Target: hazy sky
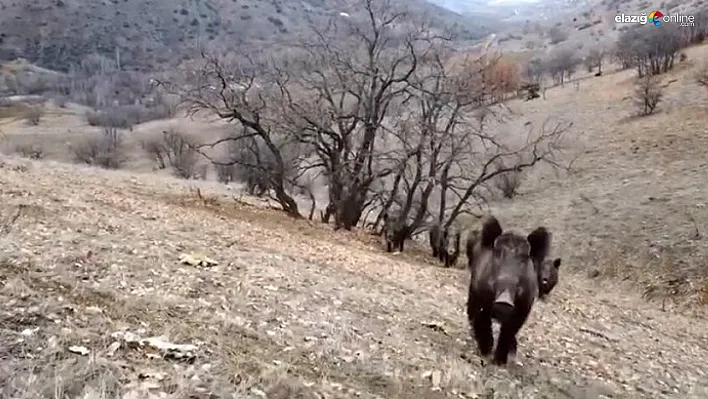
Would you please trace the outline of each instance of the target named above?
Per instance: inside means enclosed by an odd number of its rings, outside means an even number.
[[[511,5],[521,3],[535,3],[539,1],[540,0],[490,0],[489,3],[490,5],[499,4]]]

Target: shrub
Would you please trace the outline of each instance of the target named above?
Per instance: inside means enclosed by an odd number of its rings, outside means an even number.
[[[222,183],[227,184],[234,181],[238,180],[238,169],[236,165],[232,164],[214,163],[214,167],[216,171],[217,175],[217,180]]]
[[[496,189],[498,189],[504,198],[514,198],[517,194],[523,180],[523,172],[518,170],[512,170],[498,175],[493,179],[492,183]],[[505,168],[504,164],[498,162],[497,167],[501,169]]]
[[[23,157],[36,160],[44,158],[44,153],[42,147],[37,144],[20,144],[15,147],[15,152],[20,154]]]
[[[90,111],[86,113],[86,119],[89,125],[110,128],[121,128],[123,129],[132,127],[132,125],[128,119],[127,115],[117,110],[113,110],[111,111]]]
[[[175,175],[184,178],[189,178],[194,177],[199,159],[199,154],[194,148],[194,144],[187,138],[185,134],[174,129],[168,131],[164,131],[162,137],[157,137],[143,141],[142,147],[154,160],[158,169],[172,168]]]
[[[121,132],[112,127],[106,127],[100,135],[95,135],[87,138],[82,142],[72,148],[75,161],[89,165],[95,165],[109,169],[118,169],[123,165],[126,159]]]
[[[708,88],[708,65],[704,65],[703,67],[699,69],[695,76],[696,81],[702,86]]]
[[[551,45],[552,44],[557,44],[567,40],[568,36],[568,33],[564,30],[558,26],[555,26],[549,30],[549,36]]]
[[[56,95],[53,100],[56,106],[63,109],[64,108],[66,108],[68,99],[67,98],[66,96],[60,95]]]
[[[653,113],[663,97],[662,91],[658,83],[658,79],[654,76],[650,75],[646,75],[637,78],[635,82],[635,103],[639,111],[641,116],[649,115]]]
[[[35,126],[39,125],[44,114],[44,109],[40,106],[34,106],[27,109],[24,114],[23,117],[28,125]]]
[[[130,128],[134,125],[158,119],[162,119],[167,117],[175,110],[166,104],[159,104],[158,106],[152,107],[147,107],[140,105],[129,105],[112,107],[97,111],[91,111],[86,114],[86,119],[90,126],[110,127],[121,129],[125,129]]]

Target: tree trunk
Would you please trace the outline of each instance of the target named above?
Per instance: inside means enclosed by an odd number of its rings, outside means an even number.
[[[296,202],[285,190],[282,184],[273,185],[273,190],[275,191],[276,199],[286,213],[290,216],[294,218],[302,218],[302,215],[300,214],[298,206]]]

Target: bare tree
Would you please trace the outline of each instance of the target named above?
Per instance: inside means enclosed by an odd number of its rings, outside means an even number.
[[[502,116],[491,107],[480,106],[476,99],[486,88],[477,81],[467,79],[469,75],[452,73],[444,67],[452,51],[440,45],[420,59],[418,67],[409,80],[407,108],[411,112],[403,121],[396,137],[399,141],[398,164],[402,166],[396,172],[384,209],[394,203],[400,204],[399,211],[406,216],[411,233],[420,230],[427,216],[447,230],[460,215],[471,212],[476,203],[483,202],[487,185],[504,176],[518,176],[526,169],[543,162],[555,163],[553,156],[561,137],[570,125],[559,124],[549,130],[545,124],[539,132],[530,132],[524,140],[519,140],[517,135],[503,135],[488,127],[494,122],[503,122]]]
[[[398,208],[398,214],[400,218],[407,220],[406,225],[410,233],[414,234],[422,229],[426,219],[431,216],[439,221],[443,220],[448,209],[447,197],[449,177],[456,161],[465,148],[457,143],[457,130],[464,121],[464,116],[478,105],[479,92],[486,88],[476,86],[469,81],[466,74],[454,75],[447,71],[445,66],[452,53],[445,40],[439,40],[431,51],[419,59],[418,69],[410,76],[405,105],[410,112],[398,118],[395,148],[396,171],[386,199],[383,203],[379,218],[386,214],[394,203]],[[431,199],[440,197],[438,210],[432,209]]]
[[[636,68],[639,78],[647,74],[653,75],[664,73],[673,68],[677,53],[688,44],[679,24],[667,24],[660,30],[651,27],[639,26],[628,29],[619,36],[615,51],[616,56],[623,66]]]
[[[485,186],[498,176],[510,173],[520,173],[541,163],[547,163],[554,166],[562,166],[554,159],[565,132],[572,127],[572,123],[552,123],[548,119],[538,130],[530,129],[524,140],[504,139],[483,128],[469,129],[465,138],[476,151],[460,162],[461,170],[466,171],[459,175],[456,182],[452,184],[457,202],[451,211],[445,226],[449,227],[459,215],[469,211],[468,204],[471,199],[479,199],[483,194]]]
[[[276,61],[260,62],[245,57],[229,62],[206,55],[202,66],[187,72],[185,84],[168,86],[188,105],[191,112],[205,111],[236,124],[235,133],[207,146],[214,147],[228,141],[232,143],[231,157],[212,162],[216,165],[236,165],[236,175],[245,171],[258,171],[283,208],[290,214],[300,215],[292,196],[296,193],[311,197],[313,216],[315,203],[310,176],[324,179],[327,184],[328,204],[322,218],[334,217],[335,229],[352,229],[368,214],[379,211],[378,223],[396,207],[396,225],[404,226],[407,237],[421,229],[428,218],[434,218],[447,228],[481,198],[488,183],[497,176],[518,172],[544,161],[553,163],[553,153],[565,128],[543,129],[519,141],[518,134],[504,135],[488,126],[493,119],[501,122],[486,99],[498,88],[484,78],[495,65],[493,56],[460,71],[452,71],[446,66],[455,52],[449,44],[450,38],[392,8],[389,3],[361,0],[364,19],[338,19],[325,27],[313,26],[312,40],[298,43]]]
[[[635,104],[639,110],[640,115],[649,115],[653,113],[663,96],[663,94],[657,77],[652,75],[644,75],[644,76],[636,78],[635,85]]]
[[[523,76],[522,76],[526,83],[531,84],[541,84],[543,80],[544,75],[546,71],[546,66],[540,58],[533,58],[528,62],[523,70]]]
[[[595,47],[590,50],[586,56],[584,61],[589,73],[590,72],[597,68],[596,76],[602,76],[602,64],[605,56],[605,52],[603,48]]]
[[[240,55],[238,60],[202,53],[202,62],[197,68],[186,71],[183,77],[184,82],[173,82],[159,81],[159,85],[166,88],[167,92],[179,96],[191,115],[204,111],[240,126],[234,134],[209,143],[198,146],[200,153],[209,159],[216,165],[229,165],[238,164],[250,170],[261,172],[267,181],[267,188],[273,190],[275,199],[286,213],[294,217],[301,217],[296,201],[288,191],[292,169],[296,166],[287,161],[283,151],[295,138],[288,135],[289,131],[283,128],[282,117],[279,113],[281,99],[277,86],[272,83],[276,76],[268,73],[273,70],[269,62],[261,62],[252,58]],[[259,157],[242,159],[229,159],[220,162],[204,152],[204,148],[213,148],[232,141],[245,141],[256,142]],[[264,152],[272,159],[272,163],[260,163],[260,155]]]
[[[573,50],[569,48],[560,48],[553,51],[547,61],[546,68],[556,83],[563,85],[566,80],[570,80],[579,62],[575,55]]]
[[[367,204],[370,189],[375,181],[393,173],[392,167],[374,168],[375,161],[385,159],[388,154],[377,151],[377,145],[390,127],[386,126],[386,118],[391,112],[391,106],[406,94],[409,79],[417,68],[419,59],[429,47],[427,40],[434,36],[425,25],[418,25],[404,13],[394,11],[388,2],[378,2],[363,0],[361,9],[366,16],[364,23],[338,19],[323,28],[312,26],[315,40],[297,45],[298,54],[289,62],[297,64],[298,75],[280,79],[282,92],[289,121],[297,130],[301,141],[314,149],[328,183],[329,203],[325,217],[334,216],[335,228],[350,229],[358,223]]]

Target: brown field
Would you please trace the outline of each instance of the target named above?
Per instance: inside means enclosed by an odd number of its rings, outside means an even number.
[[[43,143],[49,159],[38,162],[5,155],[0,170],[0,220],[9,220],[21,205],[21,216],[1,235],[0,392],[7,398],[151,398],[350,398],[485,398],[706,397],[708,393],[708,321],[698,304],[707,299],[705,280],[708,189],[704,183],[708,142],[708,92],[694,83],[693,74],[708,56],[708,46],[688,50],[689,60],[664,78],[667,94],[656,115],[633,118],[631,71],[582,81],[577,92],[573,84],[547,91],[547,100],[508,103],[514,121],[497,128],[520,131],[551,117],[575,122],[566,144],[566,160],[581,154],[568,174],[539,168],[528,175],[518,198],[490,204],[504,225],[527,229],[543,224],[554,233],[554,255],[564,257],[561,281],[549,300],[538,304],[520,335],[519,361],[505,369],[483,364],[470,341],[464,311],[466,272],[436,267],[420,247],[399,255],[385,254],[375,239],[363,232],[343,233],[313,222],[290,220],[274,211],[232,200],[238,189],[207,181],[186,181],[150,172],[150,164],[136,151],[126,171],[110,171],[68,164],[65,143],[90,131],[77,108],[48,113],[38,127],[20,121],[2,123],[8,152],[20,141]],[[188,362],[145,345],[130,344],[111,334],[124,331],[197,347],[176,349],[192,352]],[[211,125],[203,121],[157,121],[135,127],[131,140],[175,123],[192,134],[213,134]],[[219,262],[211,267],[179,264],[182,253],[201,253]],[[207,201],[199,200],[192,189],[197,186]]]

